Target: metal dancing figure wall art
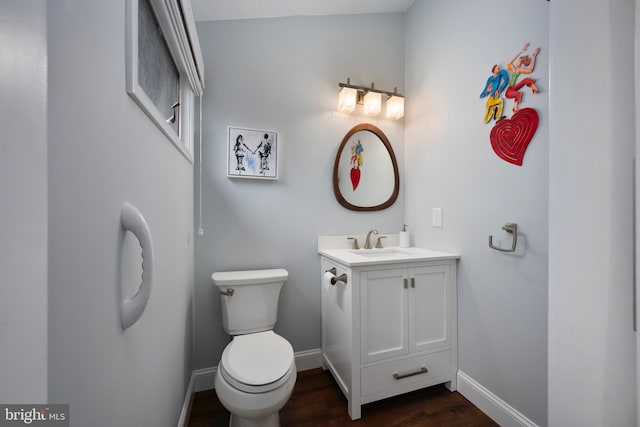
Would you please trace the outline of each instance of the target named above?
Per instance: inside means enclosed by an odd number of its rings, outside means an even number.
[[[497,64],[492,67],[490,75],[479,98],[487,98],[485,106],[484,119],[485,123],[495,122],[490,134],[491,145],[495,153],[502,159],[510,163],[521,166],[523,162],[525,152],[537,129],[539,121],[537,112],[531,108],[520,108],[524,95],[523,91],[525,87],[530,88],[532,95],[541,92],[536,85],[536,79],[528,77],[519,80],[521,75],[529,75],[533,73],[540,48],[536,48],[530,56],[525,54],[529,47],[527,42],[523,47],[507,64],[507,68],[511,73],[510,77],[507,70],[503,69]],[[512,114],[510,118],[503,115],[505,102],[502,98],[503,93],[506,98],[513,100]]]

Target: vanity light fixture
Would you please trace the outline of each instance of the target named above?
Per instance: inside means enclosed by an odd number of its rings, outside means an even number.
[[[363,105],[364,113],[371,116],[377,116],[382,110],[382,95],[387,96],[386,105],[386,117],[395,120],[402,118],[404,115],[404,96],[397,93],[397,88],[392,92],[380,90],[375,88],[373,82],[370,87],[367,87],[350,84],[350,78],[348,78],[346,83],[339,82],[340,88],[338,106],[339,111],[350,112],[354,112],[357,104]]]
[[[339,93],[338,107],[339,111],[352,112],[356,109],[357,97],[358,94],[356,88],[347,87],[343,87]]]
[[[391,97],[387,99],[386,104],[386,117],[390,119],[396,120],[402,118],[404,115],[404,97],[396,95],[392,95]]]
[[[364,96],[364,110],[365,114],[372,116],[376,116],[381,113],[382,107],[382,94],[379,92],[373,92],[373,84],[372,82],[372,88]]]

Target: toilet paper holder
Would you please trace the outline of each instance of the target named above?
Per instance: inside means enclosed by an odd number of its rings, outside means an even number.
[[[337,276],[337,270],[334,266],[328,270],[324,271],[333,274],[333,276],[330,280],[331,285],[335,285],[337,282],[341,282],[345,284],[347,284],[347,275],[346,273],[340,274],[342,275]]]

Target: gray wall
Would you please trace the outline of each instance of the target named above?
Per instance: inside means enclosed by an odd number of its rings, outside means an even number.
[[[460,368],[541,426],[545,424],[547,220],[545,214],[549,195],[549,425],[635,424],[634,354],[631,321],[631,178],[633,95],[617,76],[633,74],[633,1],[530,2],[510,13],[507,0],[482,5],[418,0],[406,16],[406,69],[402,15],[382,15],[241,21],[198,25],[209,72],[204,131],[203,218],[206,234],[196,242],[196,367],[214,366],[227,339],[220,326],[218,299],[208,279],[213,270],[278,266],[290,269],[291,277],[284,290],[278,328],[300,351],[319,347],[316,234],[362,232],[372,227],[395,232],[406,215],[417,245],[460,252]],[[0,351],[0,402],[42,401],[71,403],[74,425],[175,426],[191,367],[193,212],[192,168],[124,93],[124,6],[119,3],[71,0],[49,11],[47,31],[44,2],[3,2],[0,18],[0,102],[4,135],[0,165],[1,224]],[[389,135],[400,161],[406,195],[390,211],[363,214],[345,211],[333,199],[329,174],[337,146],[347,129],[365,119],[335,113],[336,83],[350,76],[354,82],[403,89],[406,70],[407,123],[373,120]],[[488,126],[480,122],[484,102],[476,98],[493,62],[502,61],[524,41],[543,47],[537,73],[543,94],[524,98],[540,112],[542,123],[520,169],[497,159],[488,146]],[[136,282],[134,277],[119,278],[121,248],[127,246],[117,218],[124,200],[139,206],[148,219],[154,236],[158,268],[152,298],[140,322],[122,333],[118,313],[121,282]],[[283,149],[281,179],[276,182],[235,181],[224,177],[227,124],[279,130]],[[499,228],[506,220],[520,223],[525,252],[513,258],[486,249],[487,234],[506,241]],[[444,207],[444,228],[430,228],[431,207]],[[554,86],[550,112],[546,105],[551,87],[543,74],[551,54]],[[486,40],[489,21],[501,29],[498,37]],[[546,39],[548,10],[551,14],[551,41]]]
[[[48,397],[50,402],[69,403],[73,426],[176,426],[192,369],[193,212],[193,168],[125,92],[125,2],[72,0],[57,3],[48,10],[49,84],[49,174],[49,317]],[[120,210],[125,201],[139,208],[149,223],[155,250],[154,283],[149,302],[139,322],[123,332],[120,323],[120,303],[124,295],[131,296],[140,278],[135,268],[120,269],[136,262],[135,239],[126,238],[120,226]]]
[[[215,366],[228,339],[221,326],[219,296],[213,289],[210,276],[215,271],[242,269],[282,267],[291,273],[281,295],[277,331],[290,341],[296,351],[320,348],[320,289],[319,258],[316,252],[316,235],[362,233],[372,228],[389,233],[399,231],[403,222],[404,181],[401,182],[401,195],[394,206],[381,212],[359,213],[346,210],[335,201],[332,189],[332,167],[340,142],[350,128],[361,122],[371,122],[379,126],[389,138],[403,171],[403,121],[390,121],[381,117],[371,119],[359,114],[351,116],[336,112],[338,83],[351,77],[352,83],[368,85],[373,81],[378,88],[402,91],[404,71],[403,14],[364,15],[287,18],[198,23],[198,29],[207,71],[203,115],[203,140],[202,209],[205,234],[196,238],[196,291],[195,305],[196,369]],[[228,125],[278,131],[280,140],[280,178],[274,182],[232,179],[226,177],[226,134]]]
[[[0,113],[0,126],[2,133],[0,149],[0,273],[0,367],[0,403],[47,402],[47,149],[46,130],[47,98],[46,1],[25,2],[16,0],[1,2],[0,7]]]
[[[549,265],[549,425],[615,426],[637,425],[636,403],[637,371],[636,335],[633,331],[632,303],[633,299],[633,195],[634,119],[637,126],[638,115],[634,107],[634,0],[572,0],[551,3],[551,77],[554,86],[551,101],[552,116],[550,122],[550,218]]]
[[[549,81],[549,2],[536,0],[520,1],[516,7],[511,0],[472,1],[417,0],[406,14],[406,77],[407,107],[405,145],[406,217],[416,245],[460,253],[458,287],[459,369],[537,424],[546,425],[547,387],[547,248]],[[486,99],[478,98],[495,63],[504,67],[526,42],[531,42],[530,53],[537,47],[542,48],[533,75],[542,93],[534,95],[525,87],[522,107],[536,108],[541,123],[520,167],[507,163],[494,154],[489,141],[490,124],[485,124],[483,118]],[[501,253],[487,247],[488,236],[493,235],[502,246],[510,246],[512,240],[500,229],[507,221],[519,224],[518,247],[516,254]],[[431,210],[434,206],[443,208],[443,227],[431,227]],[[505,115],[511,116],[512,100],[505,100]]]

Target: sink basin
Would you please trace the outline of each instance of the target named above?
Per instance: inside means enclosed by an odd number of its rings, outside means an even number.
[[[442,259],[458,259],[459,255],[447,253],[426,249],[416,247],[402,248],[390,245],[384,248],[362,249],[356,249],[346,248],[343,246],[351,243],[346,238],[347,236],[336,238],[332,236],[327,238],[327,242],[335,246],[323,247],[319,245],[319,254],[348,267],[356,267],[374,265],[392,264],[407,263],[419,261]]]
[[[361,249],[357,250],[352,250],[351,252],[357,255],[367,257],[391,257],[395,256],[406,255],[406,252],[394,249]]]

